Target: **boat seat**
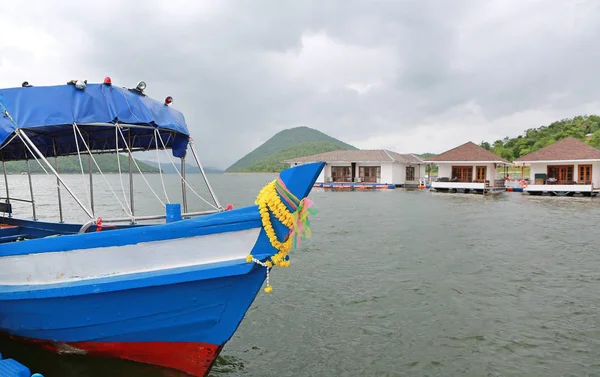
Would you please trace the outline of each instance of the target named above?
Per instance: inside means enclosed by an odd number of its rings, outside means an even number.
[[[12,204],[8,203],[1,203],[0,201],[0,213],[3,213],[12,214]]]

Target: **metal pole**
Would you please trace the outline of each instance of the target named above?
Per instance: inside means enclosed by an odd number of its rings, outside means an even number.
[[[62,207],[61,193],[60,186],[60,182],[57,177],[57,189],[58,199],[59,211],[60,223],[64,223]],[[53,147],[56,171],[57,171],[58,173],[59,169],[56,146],[55,140],[53,138]]]
[[[128,129],[128,145],[127,147],[129,159],[129,163],[130,195],[130,204],[132,219],[133,219],[135,215],[134,206],[134,184],[132,172],[132,167],[133,159],[131,151],[131,129]]]
[[[90,191],[90,202],[92,214],[95,218],[94,202],[93,185],[93,176],[92,163],[92,159],[91,150],[88,154],[88,167],[89,171]]]
[[[28,144],[36,153],[42,161],[43,161],[69,193],[78,204],[90,218],[94,218],[90,211],[86,208],[78,198],[65,183],[60,176],[48,161],[39,150],[36,145],[32,142],[26,134],[19,129],[15,131],[17,133],[23,142]]]
[[[193,141],[191,137],[189,142],[191,150],[194,158],[200,170],[204,180],[215,203],[217,207],[217,208],[222,209],[222,207],[215,194],[207,178],[203,168],[200,162],[194,147]]]
[[[29,159],[26,159],[27,172],[29,184],[30,194],[31,199],[33,216],[33,220],[35,221],[37,220],[35,207],[35,203],[33,189],[31,176]]]
[[[9,204],[10,204],[9,185],[8,186],[7,174],[6,170],[5,161],[3,160],[2,162],[4,178],[5,182],[6,192],[6,203]],[[9,218],[13,217],[12,216],[12,213],[9,213]]]
[[[7,177],[7,173],[4,159],[2,162],[4,178],[5,180],[6,195],[7,199],[6,202],[9,203],[10,203],[9,187]]]
[[[182,192],[183,212],[187,212],[187,197],[186,193],[185,172],[185,157],[184,157],[182,158],[181,159],[181,178]]]
[[[60,186],[60,182],[57,177],[57,189],[58,199],[59,211],[60,223],[64,223],[62,206],[61,193]],[[59,171],[58,160],[56,156],[55,157],[55,163],[57,173]]]

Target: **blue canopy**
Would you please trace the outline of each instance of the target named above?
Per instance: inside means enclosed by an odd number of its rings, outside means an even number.
[[[167,148],[171,148],[174,156],[185,157],[189,134],[183,114],[171,107],[132,90],[104,84],[88,84],[83,90],[71,85],[47,86],[0,89],[0,157],[5,161],[33,158],[20,138],[13,138],[16,128],[24,131],[45,157],[78,154],[72,124],[76,123],[93,153],[114,151],[116,147],[115,130],[114,124],[151,126],[123,128],[123,134],[128,140],[129,147],[133,150],[144,150],[155,149],[155,129],[158,129]],[[79,149],[85,151],[82,140],[78,139]],[[119,136],[119,148],[126,147]],[[159,148],[163,145],[158,140]]]

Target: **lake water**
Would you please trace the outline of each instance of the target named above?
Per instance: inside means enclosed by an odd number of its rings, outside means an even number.
[[[364,376],[600,376],[600,253],[599,249],[600,199],[531,197],[517,193],[505,193],[494,197],[469,194],[439,194],[427,191],[399,189],[379,192],[333,192],[316,189],[310,194],[320,212],[312,221],[313,238],[304,242],[293,253],[290,269],[276,269],[272,275],[273,293],[260,293],[232,340],[225,347],[210,376],[239,377]],[[180,376],[184,374],[126,361],[59,356],[2,340],[0,352],[26,364],[47,377]],[[259,189],[275,175],[249,174],[209,176],[222,202],[239,206],[252,204]],[[52,178],[40,176],[35,188],[39,212],[45,217],[55,214],[56,193]],[[161,212],[158,202],[136,176],[136,209],[145,214]],[[96,203],[102,217],[114,216],[120,207],[109,190],[102,189],[99,176]],[[29,197],[25,176],[11,176],[11,190],[21,198]],[[177,201],[181,186],[174,176],[168,176],[167,191]],[[85,198],[81,176],[68,176],[69,180]],[[16,210],[30,216],[30,206],[21,202]],[[154,187],[161,188],[159,176],[149,175]],[[76,213],[77,206],[71,201],[65,204],[70,213]],[[118,175],[106,176],[120,190]],[[201,209],[197,199],[191,209]]]

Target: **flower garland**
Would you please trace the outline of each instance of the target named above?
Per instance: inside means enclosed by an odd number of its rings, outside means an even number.
[[[247,262],[253,262],[267,268],[266,286],[265,291],[268,293],[272,291],[272,287],[269,281],[269,270],[275,265],[279,267],[289,267],[290,263],[288,253],[292,247],[296,248],[300,238],[307,238],[311,237],[309,216],[318,213],[315,209],[311,208],[314,203],[306,197],[300,200],[293,195],[287,188],[279,176],[277,179],[270,182],[260,191],[255,201],[259,208],[263,227],[271,244],[278,252],[272,256],[265,262],[259,261],[250,254],[246,259]],[[290,231],[283,241],[279,241],[270,219],[271,212],[282,224],[290,229]],[[281,199],[282,197],[286,202],[295,212],[291,213]]]

